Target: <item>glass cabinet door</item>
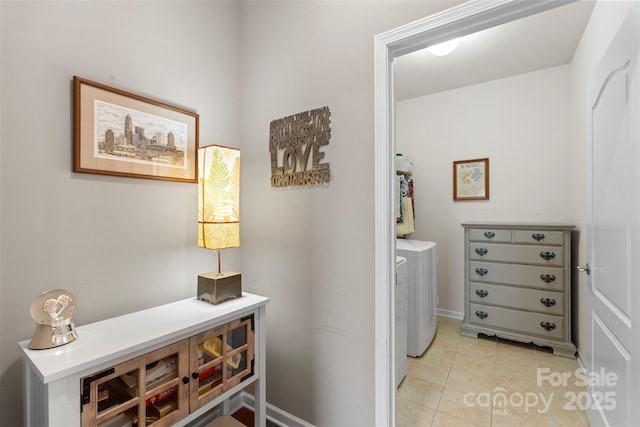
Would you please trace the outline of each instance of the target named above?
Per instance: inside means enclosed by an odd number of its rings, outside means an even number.
[[[253,370],[254,350],[253,332],[251,327],[252,318],[235,322],[229,325],[229,329],[226,333],[227,350],[226,369],[223,371],[226,375],[226,387],[229,388],[233,387],[252,374]]]
[[[188,386],[188,370],[189,342],[186,340],[139,357],[81,379],[82,397],[82,427],[92,426],[111,427],[142,426],[167,426],[189,413]]]
[[[137,386],[139,374],[138,366],[133,360],[91,375],[81,379],[81,403],[82,426],[92,426],[109,425],[115,419],[125,419],[125,412],[133,409],[135,411],[140,400]],[[133,386],[129,387],[126,381],[133,381]]]
[[[188,340],[184,340],[171,346],[163,348],[147,355],[144,359],[144,369],[140,369],[144,374],[144,407],[139,406],[138,420],[145,416],[145,426],[168,426],[175,421],[189,413],[188,360]]]
[[[243,380],[251,376],[253,372],[254,346],[253,332],[253,315],[218,327],[191,338],[191,361],[192,365],[191,396],[191,407],[193,411],[238,384]]]

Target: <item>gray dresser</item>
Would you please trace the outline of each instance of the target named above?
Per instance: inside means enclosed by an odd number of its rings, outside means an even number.
[[[575,358],[576,348],[571,338],[571,237],[572,225],[559,224],[477,223],[463,223],[465,238],[465,316],[461,327],[463,336],[476,337],[480,333],[522,342],[532,342],[538,345],[551,347],[556,355]]]

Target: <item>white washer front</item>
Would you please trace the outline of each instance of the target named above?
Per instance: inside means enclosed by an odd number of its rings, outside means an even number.
[[[407,365],[407,355],[406,355],[407,341],[407,262],[404,257],[398,256],[396,264],[395,303],[395,362],[395,384],[397,388],[406,375]]]
[[[396,239],[396,255],[407,258],[407,355],[414,357],[422,355],[431,342],[436,332],[437,318],[438,281],[437,276],[438,263],[437,256],[437,246],[435,242],[404,239]]]

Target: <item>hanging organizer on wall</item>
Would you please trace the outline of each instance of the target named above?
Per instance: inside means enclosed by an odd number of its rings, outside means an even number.
[[[407,157],[399,153],[396,156],[396,189],[397,193],[396,204],[396,233],[397,237],[403,237],[414,232],[415,228],[414,219],[415,219],[414,204],[413,179],[411,178],[413,167],[413,162]]]

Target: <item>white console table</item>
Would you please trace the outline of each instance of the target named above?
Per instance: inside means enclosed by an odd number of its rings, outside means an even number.
[[[82,326],[76,328],[78,339],[68,344],[47,350],[32,350],[28,348],[29,339],[18,343],[23,355],[24,402],[24,421],[26,426],[39,427],[43,426],[60,427],[94,425],[99,414],[88,421],[85,408],[87,393],[83,393],[82,381],[93,376],[106,380],[108,374],[119,375],[118,366],[145,371],[145,364],[156,354],[162,355],[180,348],[181,368],[167,384],[178,388],[182,400],[178,400],[179,414],[146,424],[156,426],[169,425],[184,426],[196,420],[250,384],[254,383],[255,403],[255,426],[266,426],[265,347],[265,308],[268,298],[244,292],[242,298],[214,305],[191,298]],[[249,325],[248,318],[251,324],[244,346],[236,351],[254,355],[253,366],[247,361],[246,371],[236,379],[232,375],[214,384],[216,390],[208,399],[199,401],[198,395],[205,395],[202,390],[198,393],[198,374],[208,367],[198,355],[197,346],[213,336],[226,337],[237,324]],[[145,373],[141,373],[140,394],[124,404],[117,404],[115,409],[109,409],[113,414],[120,407],[144,413],[145,399],[152,394],[144,394]],[[228,345],[229,352],[207,364],[218,364],[224,377],[229,369],[234,350]],[[146,391],[155,394],[162,386]]]

